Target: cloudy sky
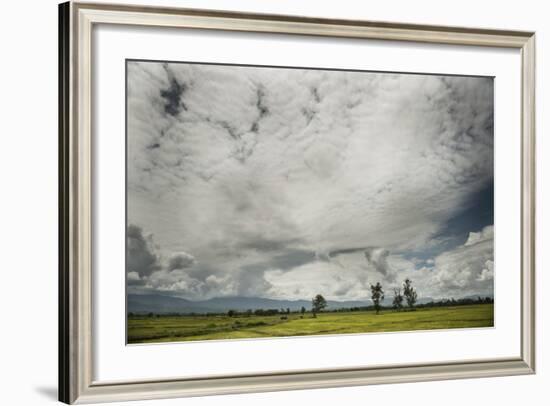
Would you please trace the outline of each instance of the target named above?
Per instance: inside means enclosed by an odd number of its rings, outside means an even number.
[[[163,293],[194,300],[223,296],[248,296],[287,299],[309,299],[319,292],[331,300],[358,300],[370,298],[370,284],[381,282],[387,293],[410,277],[422,297],[443,298],[493,294],[493,78],[440,76],[129,61],[127,65],[128,96],[127,161],[128,231],[127,281],[129,293]]]

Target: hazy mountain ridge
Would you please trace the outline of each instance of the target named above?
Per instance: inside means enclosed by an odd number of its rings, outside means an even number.
[[[309,311],[311,307],[311,301],[307,300],[282,300],[251,297],[221,297],[200,301],[191,301],[186,299],[175,297],[156,294],[145,295],[129,294],[127,301],[127,311],[134,313],[147,313],[151,312],[160,314],[167,313],[189,313],[224,312],[230,310],[243,311],[261,309],[289,309],[292,311],[297,311],[304,307]],[[337,301],[327,300],[327,310],[342,308],[368,306],[372,304],[371,300],[361,301]]]
[[[304,307],[308,312],[311,308],[311,300],[283,300],[253,297],[220,297],[199,301],[193,301],[181,298],[166,295],[154,294],[129,294],[127,301],[127,312],[138,313],[154,313],[158,314],[175,313],[192,313],[225,312],[230,310],[241,311],[261,309],[289,309],[292,311],[297,311]],[[342,308],[363,307],[372,305],[372,301],[369,299],[362,301],[357,300],[341,301],[327,300],[327,310],[333,310]],[[417,300],[418,305],[434,301],[440,301],[429,297],[424,297]],[[391,306],[393,297],[386,297],[382,304],[384,306]],[[471,296],[472,299],[478,296]]]

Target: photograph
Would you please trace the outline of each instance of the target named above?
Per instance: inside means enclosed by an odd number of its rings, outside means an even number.
[[[46,154],[45,119],[15,119],[12,134],[31,125],[29,134],[38,134],[35,148],[7,148],[17,165],[26,167],[28,181],[16,182],[23,197],[15,199],[26,215],[56,225],[57,251],[41,243],[56,240],[41,237],[37,250],[30,248],[29,231],[17,220],[6,235],[23,237],[22,252],[8,269],[20,270],[21,258],[50,255],[57,271],[57,323],[46,317],[15,316],[16,320],[37,321],[58,331],[44,329],[36,369],[26,382],[41,383],[40,371],[57,380],[57,399],[67,404],[138,401],[181,403],[181,398],[208,397],[223,402],[290,404],[320,400],[327,404],[356,399],[387,403],[389,385],[407,384],[407,395],[394,401],[434,406],[451,393],[456,404],[508,401],[540,389],[540,319],[547,295],[535,295],[540,284],[535,270],[542,256],[537,207],[545,207],[540,191],[541,143],[534,142],[542,108],[537,109],[539,42],[544,18],[527,5],[516,6],[508,21],[490,5],[473,15],[467,7],[452,9],[381,3],[360,7],[317,3],[315,8],[282,7],[280,0],[275,7],[234,5],[229,9],[190,4],[118,4],[72,1],[58,5],[56,36],[59,47],[40,47],[57,61],[58,80],[38,80],[37,86],[57,86],[58,103],[41,103],[58,134],[50,154]],[[40,159],[22,159],[15,151],[50,157],[58,178],[29,164]],[[39,282],[29,296],[56,295],[40,265]],[[44,55],[29,52],[14,72],[47,60]],[[57,210],[57,216],[37,213],[24,204],[28,200]],[[28,93],[16,86],[15,97],[28,115]],[[35,348],[36,334],[21,334],[15,327],[14,341],[27,336],[26,350]],[[49,21],[27,36],[32,44],[52,27]],[[36,199],[57,179],[56,197]],[[502,382],[521,382],[521,390],[502,391]],[[42,356],[57,358],[57,368],[45,368]],[[33,391],[14,387],[14,400]],[[36,390],[53,398],[54,386]],[[40,176],[50,179],[28,188]],[[56,304],[44,298],[33,303]]]
[[[245,339],[494,327],[494,82],[493,77],[327,69],[323,68],[256,66],[128,59],[126,63],[126,294],[127,344],[236,339]]]

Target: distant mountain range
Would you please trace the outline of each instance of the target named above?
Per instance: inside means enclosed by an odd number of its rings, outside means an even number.
[[[282,300],[252,297],[221,297],[198,301],[193,301],[181,298],[166,295],[156,294],[129,294],[127,300],[127,312],[131,312],[136,314],[153,313],[157,314],[178,313],[217,313],[226,312],[230,310],[241,311],[264,309],[289,309],[292,311],[298,311],[304,306],[308,312],[311,308],[311,300]],[[339,301],[327,300],[327,310],[333,310],[343,308],[363,307],[372,305],[372,301],[368,300],[362,301]],[[430,297],[423,297],[418,300],[416,304],[423,304],[434,301],[438,301]],[[387,296],[383,303],[384,306],[391,306],[393,298]],[[477,298],[477,295],[463,297],[473,299]]]
[[[309,312],[311,305],[311,301],[307,300],[281,300],[251,297],[222,297],[199,301],[192,301],[181,298],[157,294],[129,294],[127,300],[127,311],[138,314],[151,312],[156,314],[177,313],[190,313],[225,312],[230,310],[241,311],[261,309],[289,309],[292,311],[299,311],[303,305]],[[335,301],[327,300],[327,310],[332,310],[340,308],[344,308],[368,306],[372,304],[371,300],[363,301]]]

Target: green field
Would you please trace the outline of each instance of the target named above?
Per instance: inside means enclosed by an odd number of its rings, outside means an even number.
[[[211,340],[313,335],[380,332],[485,327],[493,327],[493,303],[450,307],[423,308],[412,311],[397,311],[384,310],[377,316],[374,311],[342,312],[330,312],[318,314],[316,319],[309,312],[302,316],[298,313],[290,313],[285,321],[280,315],[268,316],[242,315],[231,317],[224,315],[198,316],[132,316],[128,318],[128,343],[145,343],[179,341]]]

